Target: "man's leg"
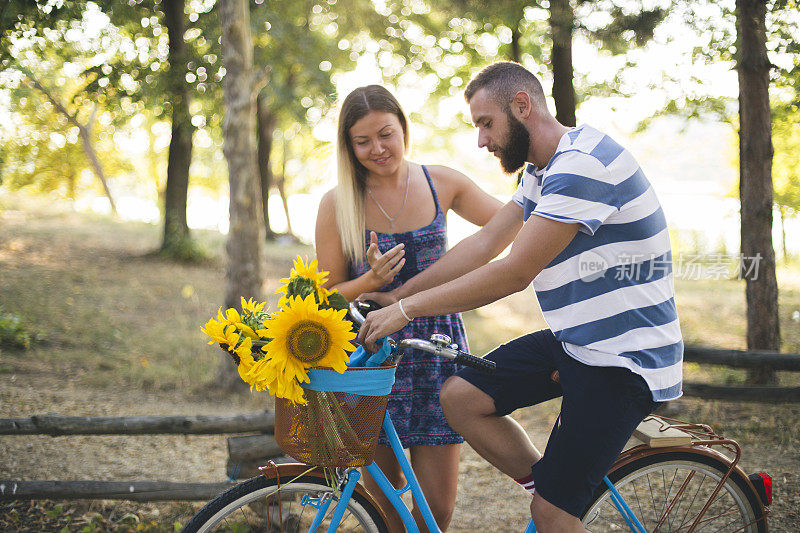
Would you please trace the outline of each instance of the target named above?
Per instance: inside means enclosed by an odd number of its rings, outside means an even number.
[[[563,393],[561,413],[548,442],[544,456],[532,468],[536,491],[531,508],[532,516],[538,531],[546,532],[584,532],[579,519],[591,499],[594,490],[602,480],[638,424],[656,405],[644,380],[626,369],[615,367],[594,367],[583,364],[565,353],[558,366]]]
[[[530,509],[531,513],[537,533],[584,533],[587,531],[583,526],[580,520],[576,517],[550,503],[538,494],[534,494]]]
[[[449,425],[456,431],[461,434],[476,452],[505,474],[515,479],[526,477],[531,474],[531,467],[541,456],[522,427],[509,416],[498,416],[494,400],[488,395],[467,381],[457,376],[453,376],[446,381],[440,392],[440,401]]]
[[[531,442],[526,432],[517,422],[507,415],[521,407],[532,405],[560,396],[562,392],[561,386],[550,378],[563,349],[548,329],[522,336],[495,348],[485,359],[497,362],[497,369],[491,375],[467,367],[447,380],[441,390],[440,399],[445,415],[451,427],[460,433],[479,454],[504,473],[519,481],[531,477],[531,465],[538,461],[541,455]]]

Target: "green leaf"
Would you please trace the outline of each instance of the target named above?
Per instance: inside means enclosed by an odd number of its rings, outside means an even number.
[[[135,514],[129,512],[120,518],[117,522],[118,524],[129,523],[137,523],[137,525],[140,521],[140,518]]]
[[[61,515],[63,511],[63,507],[60,505],[56,505],[54,508],[46,512],[46,515],[51,518],[56,518],[60,516]]]
[[[336,292],[328,296],[327,305],[326,307],[335,309],[337,310],[348,309],[349,303],[347,299],[342,296],[340,292]]]

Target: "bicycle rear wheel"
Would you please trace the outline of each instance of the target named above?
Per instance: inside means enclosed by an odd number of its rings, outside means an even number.
[[[648,533],[685,532],[694,522],[728,468],[720,459],[690,449],[685,451],[666,451],[637,459],[609,473],[609,478]],[[733,471],[697,526],[696,532],[727,532],[764,533],[766,526],[761,504],[755,492],[739,474]],[[583,525],[593,533],[631,531],[612,502],[610,490],[603,483],[597,490],[583,517]]]
[[[295,477],[289,476],[280,477],[281,485],[278,491],[276,478],[256,477],[233,487],[204,506],[183,528],[183,533],[230,532],[307,532],[317,513],[317,509],[308,503],[307,499],[316,499],[329,495],[332,500],[319,531],[326,531],[338,499],[322,477],[304,475],[289,483]],[[354,491],[337,531],[351,532],[387,533],[388,529],[376,508],[363,496]]]

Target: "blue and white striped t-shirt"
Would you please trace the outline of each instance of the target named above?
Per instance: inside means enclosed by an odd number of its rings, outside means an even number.
[[[581,224],[579,231],[570,243],[533,281],[544,316],[553,333],[572,357],[588,365],[625,367],[644,378],[657,402],[681,396],[683,345],[674,297],[671,248],[665,217],[652,187],[632,155],[608,136],[588,125],[582,125],[561,137],[555,153],[544,170],[528,164],[513,200],[523,208],[525,221],[532,214],[559,221]]]

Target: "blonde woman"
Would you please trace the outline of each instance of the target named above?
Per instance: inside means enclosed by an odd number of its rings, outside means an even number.
[[[391,290],[431,265],[446,252],[446,213],[451,209],[475,225],[484,225],[501,206],[500,202],[487,194],[460,172],[443,166],[425,166],[406,160],[409,138],[408,121],[397,100],[387,89],[376,84],[356,89],[346,97],[340,109],[337,138],[338,186],[322,198],[316,223],[316,252],[320,267],[331,273],[327,288],[337,288],[349,301],[366,292]],[[410,449],[411,461],[439,527],[445,531],[450,521],[455,501],[461,437],[448,426],[440,406],[438,396],[441,384],[457,370],[451,362],[408,350],[399,365],[388,408],[403,446]],[[466,338],[460,314],[416,319],[394,336],[396,340],[409,337],[427,338],[433,333],[445,333],[462,347],[466,347]],[[404,486],[404,476],[382,434],[375,461],[395,486]],[[373,494],[382,496],[374,482],[365,474],[366,484]],[[412,512],[423,530],[423,523],[416,507]]]

